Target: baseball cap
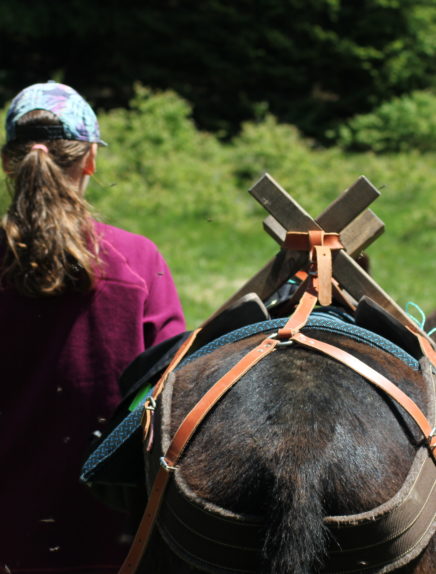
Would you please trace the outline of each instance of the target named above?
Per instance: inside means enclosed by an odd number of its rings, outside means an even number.
[[[62,139],[95,142],[105,146],[107,145],[100,137],[100,132],[97,118],[91,107],[79,93],[69,86],[52,81],[34,84],[22,90],[12,101],[6,117],[6,126],[7,142],[15,140],[49,140]],[[57,116],[62,125],[37,125],[17,126],[17,122],[24,114],[36,110],[43,110],[51,112]]]

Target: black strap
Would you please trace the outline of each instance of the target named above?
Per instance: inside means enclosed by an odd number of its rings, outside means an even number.
[[[70,139],[67,135],[62,125],[24,125],[15,127],[15,137],[14,139],[22,141],[47,141],[63,139]]]

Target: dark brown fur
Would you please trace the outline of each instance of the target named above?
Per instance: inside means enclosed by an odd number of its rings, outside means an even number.
[[[313,574],[320,572],[326,549],[327,535],[323,522],[324,516],[356,513],[374,508],[394,495],[400,488],[410,467],[420,437],[414,425],[401,409],[353,371],[331,359],[295,345],[292,349],[276,351],[245,375],[215,408],[196,434],[181,463],[180,471],[190,486],[204,499],[234,511],[263,515],[268,525],[258,574]],[[178,373],[174,392],[173,433],[187,412],[212,384],[264,336],[259,335],[222,348],[189,364]],[[391,355],[337,335],[313,332],[316,337],[341,346],[390,378],[426,411],[426,399],[422,377]],[[146,558],[147,574],[191,574],[197,572],[174,556],[156,533]],[[436,572],[436,549],[434,539],[419,560],[398,571],[404,574],[428,574]]]

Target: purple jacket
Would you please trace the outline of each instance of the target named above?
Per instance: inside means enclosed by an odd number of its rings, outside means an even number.
[[[104,266],[96,290],[88,295],[71,294],[48,298],[27,298],[8,290],[0,291],[0,364],[1,368],[0,399],[0,572],[25,573],[114,573],[129,548],[120,541],[125,517],[102,506],[77,480],[88,444],[95,431],[100,431],[120,400],[117,381],[124,368],[146,348],[183,331],[185,326],[181,305],[168,267],[154,244],[146,238],[100,223],[96,223]]]

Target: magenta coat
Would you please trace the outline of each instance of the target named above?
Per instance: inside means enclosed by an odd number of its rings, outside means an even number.
[[[114,573],[128,550],[123,536],[125,517],[102,506],[78,481],[81,465],[88,445],[94,433],[101,431],[120,399],[117,381],[121,372],[144,349],[183,331],[185,326],[181,305],[168,267],[155,245],[149,239],[100,223],[96,223],[104,266],[95,292],[88,295],[71,294],[47,298],[27,298],[7,290],[0,291],[0,562],[0,573]]]

